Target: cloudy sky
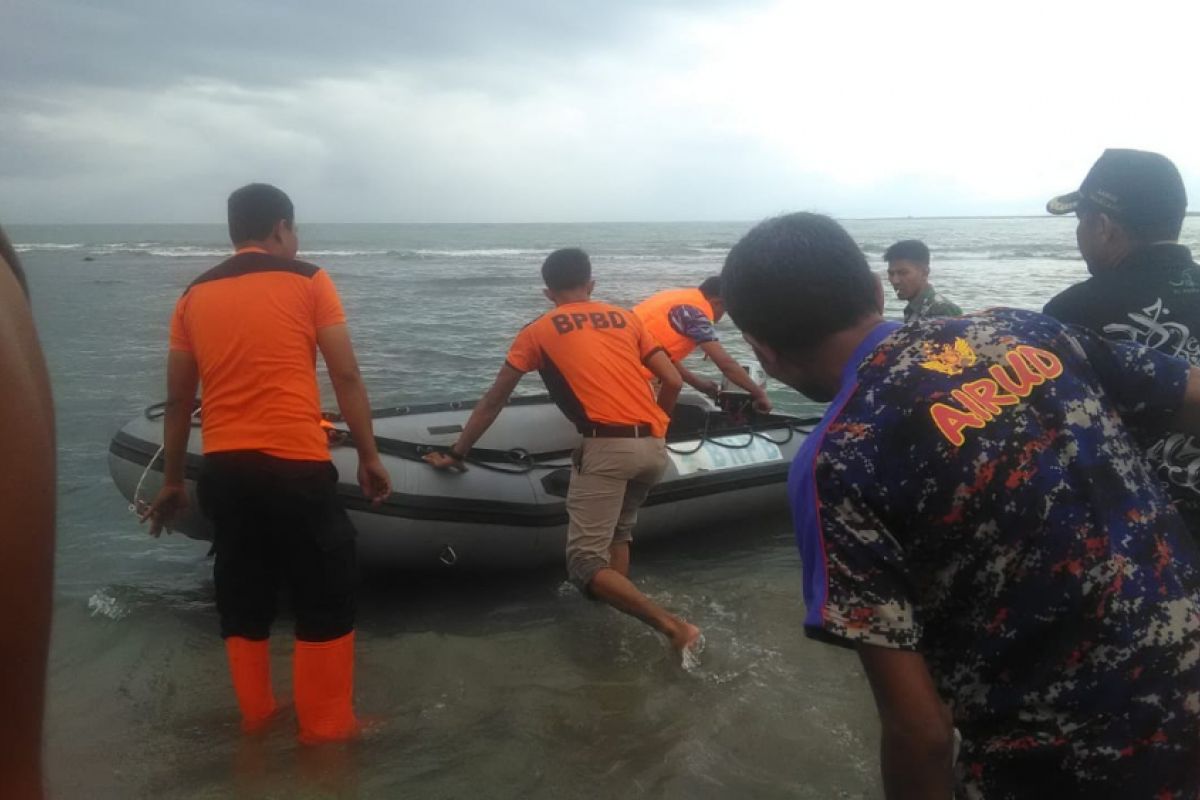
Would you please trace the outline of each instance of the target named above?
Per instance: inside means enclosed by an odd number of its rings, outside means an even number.
[[[135,0],[0,0],[0,220],[7,222],[217,222],[228,190],[253,179],[275,182],[294,196],[301,219],[315,221],[542,221],[751,219],[792,208],[818,210],[845,217],[1040,213],[1047,196],[1074,188],[1104,146],[1156,148],[1176,160],[1194,197],[1200,197],[1200,114],[1196,3],[1019,2],[770,2],[754,0],[438,0],[291,0],[211,0],[189,3]]]

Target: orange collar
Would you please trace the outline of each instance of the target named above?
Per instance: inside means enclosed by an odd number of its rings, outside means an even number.
[[[268,251],[258,246],[245,246],[247,247],[238,248],[234,254],[254,253],[265,254],[269,255]]]

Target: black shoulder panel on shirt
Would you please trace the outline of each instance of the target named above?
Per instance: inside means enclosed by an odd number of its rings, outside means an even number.
[[[317,266],[298,260],[281,258],[265,253],[248,252],[235,255],[201,275],[189,285],[189,289],[199,284],[229,278],[233,278],[255,273],[272,272],[283,272],[295,274],[310,279],[321,269]]]

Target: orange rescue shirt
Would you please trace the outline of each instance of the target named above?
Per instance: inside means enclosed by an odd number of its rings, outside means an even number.
[[[711,303],[698,288],[663,290],[634,307],[633,311],[653,337],[661,344],[673,363],[681,361],[697,347],[695,340],[675,328],[670,319],[671,310],[676,306],[685,305],[700,309],[711,322],[714,315]]]
[[[528,325],[517,335],[505,359],[509,366],[523,373],[538,370],[557,405],[581,430],[590,425],[650,425],[654,437],[664,437],[670,419],[657,403],[652,389],[642,374],[643,363],[661,348],[632,312],[606,303],[588,301],[560,305]]]
[[[246,248],[195,280],[176,304],[170,331],[170,350],[191,352],[198,363],[202,395],[202,429],[205,453],[252,449],[279,458],[295,460],[330,460],[326,437],[320,426],[320,401],[316,370],[316,337],[318,329],[346,322],[337,291],[327,273],[314,265],[276,257],[256,248]]]

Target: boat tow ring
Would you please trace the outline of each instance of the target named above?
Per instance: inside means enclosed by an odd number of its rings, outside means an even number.
[[[458,555],[451,545],[447,545],[442,551],[439,556],[439,560],[445,565],[451,567],[457,563],[458,559]]]

